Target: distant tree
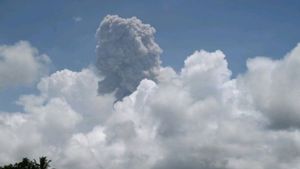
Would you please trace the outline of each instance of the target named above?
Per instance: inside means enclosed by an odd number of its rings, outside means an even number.
[[[48,160],[47,157],[40,157],[39,161],[40,163],[39,164],[39,168],[42,169],[47,169],[51,166],[50,165],[51,160]]]
[[[0,169],[50,169],[50,164],[51,160],[48,160],[47,157],[40,157],[39,159],[39,163],[36,162],[36,160],[30,160],[27,158],[23,158],[23,160],[14,164],[10,164],[2,166],[0,166]]]

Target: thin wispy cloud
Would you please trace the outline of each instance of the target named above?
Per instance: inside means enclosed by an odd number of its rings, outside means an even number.
[[[80,22],[84,19],[82,17],[78,16],[72,18],[74,22],[78,23],[76,22]]]

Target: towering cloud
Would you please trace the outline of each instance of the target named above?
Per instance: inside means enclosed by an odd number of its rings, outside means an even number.
[[[96,51],[97,53],[97,63],[96,65],[104,79],[100,81],[98,90],[100,94],[109,93],[115,91],[116,99],[121,99],[134,91],[142,79],[146,78],[156,80],[156,75],[159,68],[160,62],[159,58],[161,51],[160,47],[155,43],[154,38],[155,29],[148,24],[144,24],[138,19],[134,17],[133,18],[125,19],[115,15],[108,15],[102,21],[96,33],[97,43]]]
[[[38,94],[21,96],[17,103],[24,107],[24,112],[16,113],[0,113],[0,164],[6,163],[18,160],[24,156],[35,157],[46,155],[53,160],[53,167],[65,169],[71,168],[76,169],[86,168],[93,169],[103,168],[108,169],[239,169],[298,169],[300,165],[300,141],[299,116],[300,108],[297,101],[300,100],[299,73],[300,62],[299,57],[299,45],[280,60],[272,60],[265,57],[257,57],[247,61],[248,70],[236,78],[232,78],[224,52],[219,51],[209,52],[204,50],[196,51],[187,58],[181,71],[176,72],[171,68],[159,67],[159,56],[160,50],[153,40],[154,29],[147,25],[143,25],[137,18],[125,19],[114,16],[107,16],[102,23],[98,31],[101,36],[98,48],[98,71],[102,72],[104,77],[97,77],[98,73],[88,68],[77,72],[66,70],[58,71],[47,77],[42,78],[37,86]],[[153,59],[150,65],[141,68],[137,65],[143,66],[148,58]],[[144,36],[148,37],[152,43],[138,41]],[[145,56],[136,63],[130,54],[136,57]],[[120,100],[114,103],[114,90]],[[145,50],[140,49],[139,45],[146,45]],[[144,70],[143,74],[138,74],[137,70]],[[100,96],[96,90],[106,94]],[[128,48],[124,48],[124,44],[129,44]],[[132,67],[124,66],[132,63]],[[157,73],[153,70],[160,68]],[[124,68],[126,74],[121,73]],[[154,47],[150,50],[151,43]],[[112,63],[116,63],[115,69]],[[135,77],[135,73],[141,76]]]

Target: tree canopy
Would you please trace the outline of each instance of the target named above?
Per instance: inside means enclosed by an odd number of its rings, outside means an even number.
[[[0,169],[50,169],[50,164],[51,160],[48,160],[47,157],[40,157],[38,162],[35,160],[31,160],[27,158],[23,158],[23,160],[14,164],[10,164],[2,166],[0,166]]]

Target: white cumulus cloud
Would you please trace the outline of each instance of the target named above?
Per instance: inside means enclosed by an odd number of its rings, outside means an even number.
[[[25,85],[31,84],[36,81],[36,80],[47,72],[47,65],[49,64],[50,60],[47,55],[43,54],[39,54],[37,49],[32,46],[29,42],[25,41],[20,41],[13,45],[0,45],[0,89],[4,87],[12,86]]]
[[[300,43],[295,48],[282,59],[278,60],[273,60],[269,58],[263,57],[257,57],[253,59],[248,60],[247,64],[248,72],[244,75],[240,77],[241,86],[250,94],[252,99],[251,103],[268,118],[270,127],[275,129],[300,128],[300,105],[297,100],[300,100],[300,86],[299,88],[300,80]]]

